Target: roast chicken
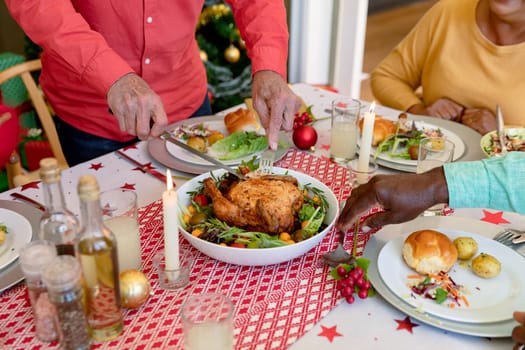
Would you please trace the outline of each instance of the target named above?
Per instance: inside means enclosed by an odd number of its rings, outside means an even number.
[[[217,187],[213,178],[204,179],[204,191],[211,198],[214,216],[230,225],[249,230],[274,234],[282,232],[291,232],[294,227],[297,215],[304,202],[303,194],[298,187],[297,179],[290,176],[266,175],[233,182],[223,193]]]

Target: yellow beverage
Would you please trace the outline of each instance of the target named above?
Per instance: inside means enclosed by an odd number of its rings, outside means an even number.
[[[347,162],[355,157],[357,145],[357,138],[358,132],[356,123],[349,122],[335,121],[333,124],[331,131],[331,146],[330,150],[331,158],[338,162]]]
[[[141,253],[139,227],[135,218],[131,217],[120,216],[105,220],[104,223],[114,234],[117,242],[118,254],[118,264],[120,272],[130,269],[140,270],[141,266]]]

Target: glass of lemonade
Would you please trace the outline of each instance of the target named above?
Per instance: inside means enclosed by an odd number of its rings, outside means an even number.
[[[421,139],[419,146],[416,173],[419,174],[423,173],[449,162],[453,161],[455,145],[451,141],[441,137],[432,137],[428,138]],[[444,206],[443,204],[438,204],[428,209],[423,212],[423,216],[441,216]]]
[[[181,314],[184,337],[184,349],[191,350],[207,350],[211,349],[234,350],[234,331],[233,327],[234,311],[234,307],[232,302],[227,296],[216,293],[209,293],[207,294],[196,294],[188,296],[181,309]]]
[[[331,135],[330,156],[332,160],[338,163],[346,163],[354,158],[357,150],[358,126],[361,105],[359,100],[348,98],[339,98],[332,101],[331,130]]]
[[[118,264],[120,272],[131,269],[141,270],[141,258],[140,235],[137,211],[137,196],[135,192],[130,190],[114,189],[100,193],[100,196],[104,225],[112,231],[115,236],[117,243]]]

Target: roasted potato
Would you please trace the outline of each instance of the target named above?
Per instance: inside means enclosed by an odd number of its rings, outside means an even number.
[[[477,252],[478,248],[478,244],[473,238],[469,237],[459,237],[454,239],[453,243],[455,246],[458,253],[458,258],[461,260],[468,260],[472,258]]]
[[[224,136],[222,133],[218,132],[213,132],[213,133],[206,137],[206,139],[209,147],[210,146],[211,146],[216,142],[224,138]]]
[[[5,242],[6,238],[7,229],[5,225],[0,224],[0,245],[1,245]]]
[[[498,259],[497,259],[491,255],[484,253],[482,253],[476,257],[472,261],[472,271],[477,275],[484,278],[491,278],[496,276],[500,273],[501,269],[501,264]]]
[[[410,155],[410,159],[413,160],[417,160],[418,158],[419,145],[411,145],[408,150],[408,154]]]
[[[196,137],[192,137],[187,140],[187,145],[201,152],[206,152],[207,148],[206,144],[206,140],[203,137],[199,136],[194,136]]]

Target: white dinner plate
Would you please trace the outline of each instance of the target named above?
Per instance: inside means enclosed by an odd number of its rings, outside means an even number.
[[[11,210],[25,217],[30,223],[32,228],[32,232],[37,232],[39,228],[39,224],[42,212],[34,207],[27,204],[11,200],[0,200],[0,208]],[[0,270],[0,295],[11,287],[24,280],[24,275],[21,269],[18,259],[17,259]]]
[[[0,223],[1,223],[7,226],[7,233],[5,242],[0,247],[0,269],[5,267],[18,258],[20,249],[26,244],[31,241],[32,235],[32,229],[31,225],[27,219],[21,215],[11,210],[0,208]]]
[[[166,148],[169,154],[172,156],[190,164],[210,166],[213,164],[182,148],[170,142],[166,142]],[[221,132],[226,137],[228,133],[222,119],[196,123],[190,119],[183,124],[189,126],[203,124],[204,127],[210,130],[215,130]],[[254,155],[259,156],[263,151],[253,153],[243,157],[230,160],[223,160],[216,158],[226,165],[237,165],[244,161],[249,161]],[[213,156],[211,152],[208,155]],[[185,142],[184,140],[180,139],[180,141]]]
[[[152,158],[169,168],[192,174],[202,174],[219,168],[216,165],[194,164],[184,161],[170,154],[167,149],[168,142],[159,138],[155,138],[148,140],[147,149]],[[196,117],[174,123],[168,126],[168,130],[173,130],[178,126],[187,123],[195,124],[202,123],[206,123],[218,121],[222,122],[224,115],[217,115],[213,116]],[[279,146],[275,154],[275,162],[284,157],[288,150],[293,144],[289,136],[284,132],[279,132]]]
[[[416,128],[420,130],[424,128],[435,129],[440,129],[447,139],[451,141],[455,146],[453,160],[455,161],[462,157],[466,150],[465,142],[455,133],[446,128],[430,123],[422,121],[414,121]],[[377,163],[386,167],[404,171],[415,172],[417,165],[417,160],[411,160],[392,157],[385,153],[379,153],[376,158]],[[371,152],[372,156],[374,156],[376,151],[376,147],[372,147]],[[360,146],[360,141],[358,141],[358,146]]]
[[[459,230],[476,233],[490,239],[503,230],[500,226],[478,220],[456,217],[420,217],[409,222],[393,225],[387,225],[373,235],[367,243],[362,255],[372,262],[368,269],[368,277],[377,293],[394,307],[412,318],[435,327],[457,333],[485,337],[510,337],[513,328],[519,324],[512,319],[498,322],[478,323],[461,322],[444,318],[431,314],[409,304],[391,290],[382,279],[377,268],[377,259],[382,247],[390,241],[402,235],[421,229],[438,229]]]
[[[472,237],[478,244],[478,250],[476,255],[482,252],[496,257],[502,263],[502,269],[499,275],[493,278],[486,279],[473,274],[469,263],[457,262],[448,273],[454,282],[462,286],[462,294],[468,299],[469,305],[465,305],[463,301],[459,301],[459,306],[451,300],[447,300],[441,304],[429,299],[411,292],[408,286],[409,281],[406,276],[415,274],[415,271],[406,265],[402,256],[403,245],[408,233],[388,242],[380,251],[377,264],[380,276],[388,287],[405,302],[423,311],[436,316],[460,322],[485,323],[504,321],[512,318],[513,311],[523,308],[525,301],[525,280],[520,277],[525,268],[525,259],[513,250],[495,241],[476,234],[470,230],[466,231],[459,230],[438,229],[452,240],[458,237]],[[448,305],[453,304],[453,308]]]

